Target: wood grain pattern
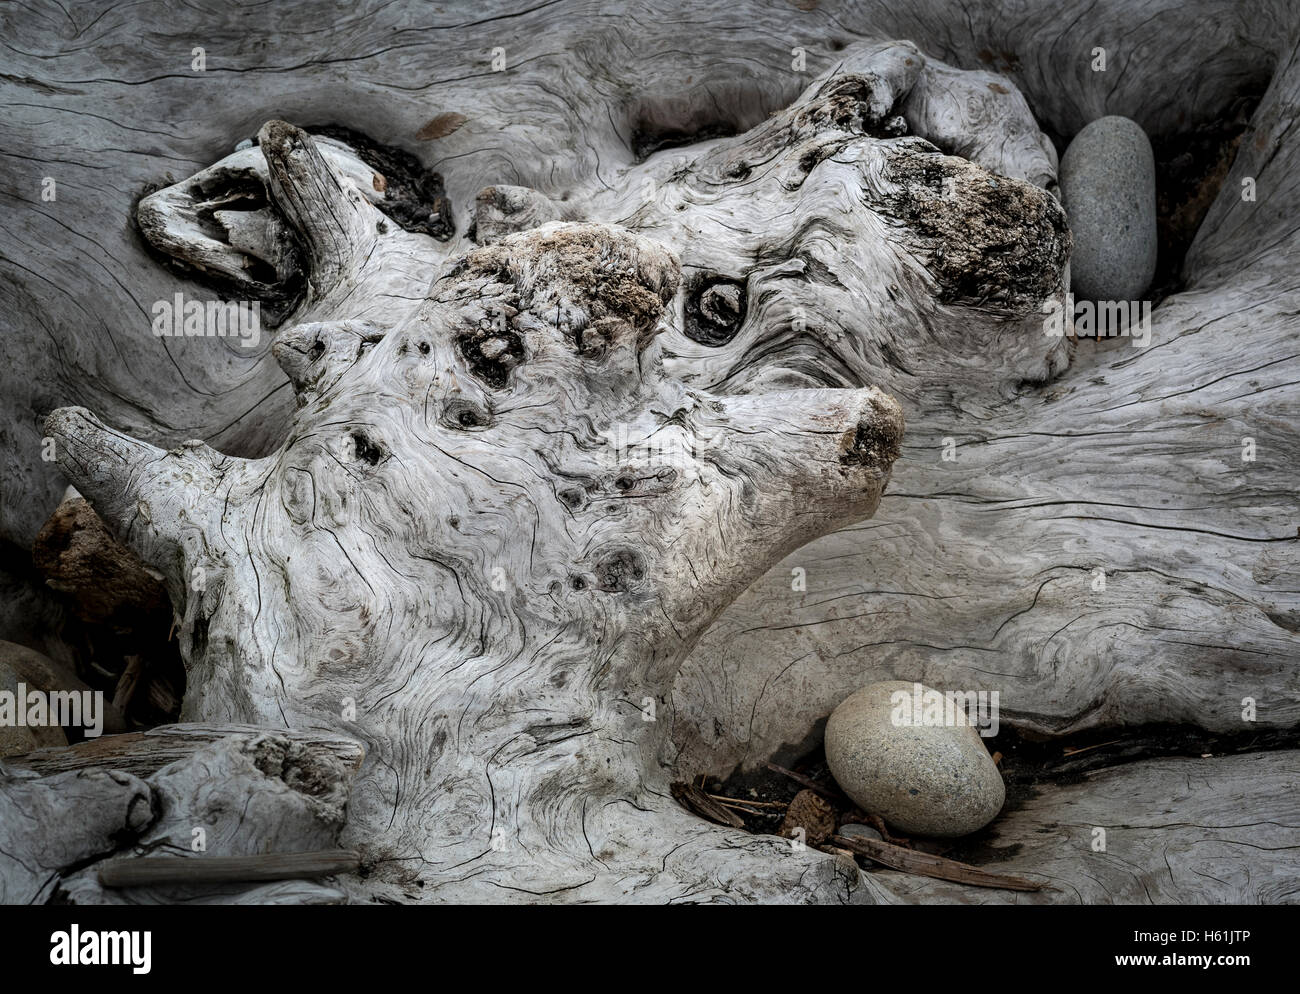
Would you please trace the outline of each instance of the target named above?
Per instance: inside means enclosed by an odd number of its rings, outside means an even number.
[[[362,762],[360,744],[342,737],[239,726],[173,725],[143,733],[106,736],[70,747],[42,750],[0,761],[0,886],[1,903],[41,903],[53,900],[79,904],[226,903],[341,903],[342,891],[307,880],[319,865],[271,860],[274,868],[303,870],[297,874],[231,876],[228,868],[269,853],[334,850],[344,822],[350,784]],[[157,870],[173,860],[227,868],[218,879],[198,871],[173,878]],[[144,871],[110,868],[106,884],[98,871],[114,856],[130,855],[129,864],[151,863]],[[281,883],[253,886],[253,881],[273,879]]]
[[[284,688],[318,666],[331,673],[303,707],[368,743],[371,759],[353,801],[359,825],[395,826],[384,879],[356,892],[414,901],[420,874],[442,881],[444,897],[534,900],[965,900],[949,891],[853,878],[833,860],[688,821],[666,796],[670,778],[761,762],[784,744],[805,742],[835,703],[866,681],[893,678],[1002,693],[1002,721],[1051,736],[1103,724],[1179,722],[1217,731],[1244,730],[1243,699],[1257,703],[1256,723],[1287,729],[1300,720],[1300,571],[1296,542],[1298,229],[1297,12],[1283,0],[1100,0],[1072,13],[1044,0],[1015,5],[877,2],[715,7],[690,3],[485,3],[468,12],[375,2],[314,7],[308,32],[299,6],[198,8],[154,0],[128,8],[105,2],[6,9],[0,187],[9,210],[0,238],[0,324],[11,353],[0,372],[0,537],[24,549],[58,503],[67,479],[41,457],[45,414],[73,404],[93,410],[112,431],[97,444],[103,514],[130,518],[131,488],[155,485],[161,520],[204,520],[220,482],[294,438],[296,413],[334,384],[293,364],[321,345],[330,377],[389,331],[414,319],[443,267],[471,249],[476,196],[487,187],[529,188],[536,196],[492,201],[496,234],[543,219],[614,224],[654,242],[679,260],[683,290],[668,303],[658,358],[683,387],[733,399],[747,417],[788,416],[772,396],[793,388],[881,389],[898,399],[909,427],[878,515],[803,546],[742,589],[770,560],[754,557],[693,613],[690,632],[722,613],[677,673],[681,618],[669,611],[625,658],[651,659],[643,682],[591,685],[592,708],[568,708],[574,685],[526,702],[488,652],[468,654],[473,693],[426,686],[391,700],[400,667],[355,676],[366,645],[400,643],[378,620],[398,616],[373,581],[422,563],[348,565],[358,548],[325,536],[309,553],[326,580],[286,554],[272,571],[250,565],[248,548],[266,541],[265,515],[163,533],[131,518],[138,551],[162,570],[186,628],[194,688],[187,717],[286,725]],[[177,293],[212,295],[160,265],[130,221],[141,194],[200,173],[272,120],[342,124],[415,151],[444,177],[458,232],[449,242],[368,227],[376,198],[340,181],[317,189],[294,181],[323,175],[303,148],[269,142],[281,211],[311,236],[313,281],[272,356],[270,334],[251,350],[228,338],[154,338],[149,308]],[[1186,287],[1157,307],[1147,348],[1045,339],[1037,307],[1062,290],[1051,201],[1053,143],[1102,113],[1128,114],[1157,136],[1213,119],[1246,90],[1268,90],[1186,262]],[[654,698],[656,734],[631,739],[613,722],[592,739],[648,781],[598,812],[539,786],[515,758],[582,748],[596,712],[638,723]],[[486,545],[445,575],[486,577],[533,550],[491,546],[493,527],[530,534],[515,516],[464,510],[479,480],[467,468],[449,510]],[[8,575],[2,636],[38,644],[54,642],[55,606],[22,575]],[[744,287],[745,319],[726,344],[708,345],[686,335],[690,292],[717,278],[716,308]],[[228,587],[188,599],[176,543],[193,556],[218,531],[233,565]],[[332,598],[303,630],[262,609],[320,581]],[[1094,889],[1082,861],[1059,857],[1079,900],[1145,900],[1118,874]],[[959,198],[1032,222],[969,232],[942,198],[946,179]],[[505,852],[492,847],[529,791],[530,831],[567,841]],[[1003,227],[1011,244],[1043,251],[1028,275],[989,263],[988,248]],[[1177,886],[1161,893],[1286,897],[1255,881]],[[221,600],[231,630],[262,626],[237,652],[201,623]],[[1120,824],[1141,799],[1101,790],[1089,816]],[[470,122],[422,143],[419,130],[450,107]],[[1145,790],[1175,792],[1182,766],[1151,765]],[[1250,845],[1286,853],[1285,831],[1261,820]],[[503,640],[524,654],[539,630],[508,629]],[[459,590],[420,619],[445,625]],[[1110,47],[1110,70],[1089,69],[1094,46]],[[346,696],[361,704],[359,726],[342,724]],[[996,197],[981,188],[988,170],[1008,179]],[[1236,803],[1265,810],[1268,795],[1241,791]],[[1191,821],[1204,800],[1177,794]],[[1138,861],[1149,869],[1163,852],[1154,842]],[[193,45],[205,47],[207,69],[192,69]],[[921,160],[934,159],[937,183],[926,186]],[[1243,438],[1255,440],[1257,460],[1241,461]],[[487,617],[471,607],[461,637]],[[168,446],[203,440],[163,463]],[[495,735],[486,755],[468,742]]]

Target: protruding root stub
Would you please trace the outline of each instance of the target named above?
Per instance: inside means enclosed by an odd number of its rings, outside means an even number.
[[[596,800],[609,836],[640,838],[657,818],[685,838],[699,827],[681,820],[653,763],[667,726],[629,718],[625,702],[668,697],[677,667],[713,617],[781,556],[832,529],[873,514],[897,456],[903,416],[894,400],[875,388],[794,390],[726,397],[692,389],[664,371],[657,340],[681,282],[678,257],[653,240],[609,225],[550,223],[479,247],[441,274],[410,319],[386,332],[362,321],[309,322],[287,330],[273,348],[302,400],[284,446],[263,460],[229,462],[197,443],[167,452],[110,431],[83,410],[62,410],[49,419],[63,469],[144,560],[167,575],[189,670],[184,716],[336,729],[376,743],[376,760],[361,774],[350,811],[350,839],[387,868],[428,847],[431,826],[455,823],[457,856],[484,852],[480,835],[494,823],[516,826],[520,846],[547,852],[544,870],[503,853],[486,872],[503,886],[567,885],[594,872],[584,834],[601,831],[584,813]],[[347,223],[322,225],[313,208],[338,193],[312,187],[319,158],[301,133],[272,123],[262,137],[281,194],[318,254],[332,252]],[[440,719],[411,725],[412,706],[430,715],[482,715],[452,744]],[[495,715],[496,689],[509,685],[521,725]],[[416,800],[394,812],[395,776],[414,786]],[[737,297],[720,291],[709,312],[721,316]],[[336,701],[366,702],[351,719],[341,718]],[[429,881],[452,895],[462,883],[433,873]],[[528,788],[498,791],[498,773]],[[204,569],[202,588],[189,581],[196,564]],[[456,784],[425,797],[423,784]],[[663,851],[641,865],[663,867]]]
[[[848,466],[890,467],[899,458],[905,423],[901,408],[893,398],[873,388],[869,393],[867,403],[863,413],[849,435],[845,435],[847,446],[840,456],[841,463]]]
[[[219,292],[257,300],[261,306],[261,321],[265,327],[276,327],[301,296],[304,280],[303,260],[296,239],[270,199],[266,183],[266,166],[258,148],[241,149],[183,181],[145,194],[136,206],[135,219],[148,247],[164,266]]]
[[[283,121],[273,120],[263,125],[257,137],[269,171],[269,187],[275,202],[303,244],[309,260],[309,284],[315,297],[323,296],[358,268],[358,261],[374,242],[376,234],[370,209],[359,192],[325,161],[315,143],[305,131]]]
[[[201,544],[200,538],[216,508],[214,495],[226,472],[245,461],[224,455],[195,439],[167,451],[110,428],[82,407],[57,408],[45,419],[45,433],[54,439],[57,463],[64,474],[90,503],[112,531],[148,565],[157,569],[174,604],[189,580],[193,564],[185,564]]]
[[[884,175],[893,186],[881,199],[882,208],[891,216],[903,222],[907,238],[917,246],[936,281],[939,301],[997,305],[1018,313],[1034,313],[1059,286],[1072,244],[1064,210],[1052,195],[1037,186],[993,176],[962,158],[909,151],[888,155]]]

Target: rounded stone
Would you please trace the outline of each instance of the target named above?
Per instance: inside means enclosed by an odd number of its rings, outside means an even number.
[[[863,839],[878,841],[883,841],[882,833],[867,825],[856,823],[849,823],[839,827],[838,834],[846,838]]]
[[[829,717],[825,735],[826,758],[832,774],[844,792],[865,811],[880,815],[889,825],[903,833],[931,837],[958,837],[980,829],[998,814],[1005,799],[1005,785],[977,730],[969,724],[895,724],[895,693],[904,693],[910,702],[916,683],[888,680],[868,685],[844,700]],[[920,686],[923,695],[930,689]]]
[[[1073,139],[1062,158],[1059,176],[1062,201],[1073,238],[1071,267],[1072,291],[1078,300],[1142,300],[1155,274],[1157,256],[1156,195],[1154,158],[1150,141],[1139,124],[1122,116],[1106,116],[1089,123]]]

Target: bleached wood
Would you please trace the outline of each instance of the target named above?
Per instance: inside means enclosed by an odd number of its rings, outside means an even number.
[[[301,879],[254,887],[252,875],[240,883],[166,883],[105,890],[97,874],[104,861],[169,855],[196,858],[196,851],[219,858],[334,848],[345,819],[345,807],[351,782],[363,759],[359,744],[346,738],[251,727],[183,724],[137,733],[107,736],[68,747],[42,750],[0,762],[0,903],[42,903],[54,899],[76,903],[340,903],[345,897],[336,887]]]
[[[1068,373],[1046,387],[1025,389],[972,415],[965,388],[917,410],[902,397],[909,436],[880,514],[868,525],[839,533],[801,550],[753,587],[718,621],[684,669],[678,691],[693,716],[679,731],[687,768],[714,769],[739,759],[751,764],[804,737],[841,699],[868,680],[902,678],[1001,692],[1002,720],[1042,733],[1063,734],[1091,727],[1166,722],[1246,734],[1258,727],[1291,728],[1300,716],[1300,549],[1296,541],[1297,380],[1295,259],[1300,248],[1300,184],[1293,176],[1300,140],[1288,110],[1300,90],[1300,72],[1289,62],[1279,72],[1188,257],[1185,289],[1154,308],[1150,344],[1079,342]],[[807,569],[807,593],[790,590],[790,570]],[[1259,201],[1242,201],[1242,179],[1255,178]],[[946,438],[956,443],[954,462],[942,458]],[[1249,438],[1256,458],[1243,460]]]
[[[426,147],[425,159],[443,172],[460,231],[446,246],[396,230],[380,236],[355,280],[323,280],[294,322],[408,321],[444,262],[466,250],[470,205],[486,185],[532,187],[566,220],[616,221],[657,240],[680,258],[686,278],[706,272],[746,281],[751,322],[728,349],[706,353],[672,325],[661,337],[666,370],[700,386],[761,396],[773,387],[877,384],[901,400],[909,427],[903,456],[878,518],[797,552],[739,600],[688,661],[659,720],[673,723],[674,761],[686,774],[761,759],[782,744],[806,740],[836,701],[864,681],[901,675],[940,685],[1003,689],[1003,720],[1054,733],[1104,722],[1178,721],[1236,731],[1244,696],[1258,698],[1260,723],[1282,728],[1296,722],[1296,564],[1293,541],[1295,237],[1295,14],[1286,4],[1103,0],[1073,19],[1045,0],[1016,8],[914,4],[733,5],[727,18],[677,2],[623,17],[602,4],[558,4],[525,11],[492,3],[471,15],[416,13],[402,5],[350,6],[323,36],[302,34],[293,4],[239,18],[154,3],[147,42],[128,21],[141,11],[94,4],[9,17],[5,183],[19,209],[5,235],[0,315],[15,328],[0,423],[12,461],[0,499],[5,537],[24,547],[55,505],[65,482],[40,460],[40,418],[53,407],[82,403],[119,431],[168,446],[195,435],[232,456],[264,456],[282,441],[295,401],[269,354],[222,340],[158,340],[147,331],[150,303],[195,288],[156,267],[124,222],[143,186],[197,172],[268,119],[342,122],[405,145],[439,112],[464,112],[465,124]],[[1274,82],[1188,262],[1192,287],[1161,305],[1149,350],[1082,348],[1066,371],[1064,344],[1037,338],[1032,295],[1011,292],[1011,313],[972,301],[936,302],[936,248],[964,250],[959,212],[931,238],[888,201],[921,199],[917,183],[892,184],[882,166],[921,154],[920,143],[868,134],[895,124],[806,123],[781,137],[767,121],[840,66],[886,92],[913,93],[898,110],[921,135],[1012,177],[1047,180],[1050,146],[1025,123],[1018,87],[1046,130],[1065,137],[1102,112],[1130,114],[1156,134],[1221,112],[1245,87]],[[753,133],[638,158],[637,137],[677,127]],[[698,863],[677,864],[684,893],[717,879],[732,850],[703,841]],[[773,168],[730,177],[707,169],[734,166],[749,147],[774,151]],[[790,147],[831,150],[794,191],[781,186],[800,166]],[[741,879],[771,857],[771,846],[750,840],[735,856]],[[967,195],[979,178],[966,162],[945,160],[942,170]],[[188,71],[193,37],[203,37],[215,72]],[[1262,455],[1247,471],[1232,460],[1249,434]],[[1244,176],[1258,180],[1259,201],[1246,205],[1236,195]],[[190,451],[201,494],[212,452]],[[161,551],[174,541],[141,525],[139,542]],[[39,178],[56,176],[61,199],[40,201]],[[1109,47],[1111,71],[1090,71],[1095,45]],[[21,587],[11,624],[37,613]],[[966,75],[936,65],[937,58],[1004,76]],[[789,590],[792,566],[808,570],[808,593]],[[958,441],[957,462],[938,463],[944,438]],[[488,59],[501,46],[508,70],[494,76]],[[908,277],[900,300],[880,273]],[[792,46],[806,50],[807,72],[791,67]],[[250,30],[269,40],[266,50],[240,44]],[[1096,567],[1109,573],[1106,592],[1090,589]],[[199,509],[183,499],[162,498],[166,510]],[[173,598],[188,578],[169,564]],[[250,219],[239,220],[239,240],[256,238]],[[253,696],[273,701],[275,687],[256,684]]]
[[[438,278],[411,321],[367,343],[350,322],[298,329],[276,346],[305,399],[284,448],[264,460],[233,460],[196,446],[165,453],[112,432],[83,410],[60,410],[48,420],[66,469],[128,543],[164,571],[183,619],[180,638],[187,665],[186,717],[355,730],[372,754],[351,797],[347,836],[377,869],[356,886],[362,894],[425,899],[486,899],[488,887],[524,897],[587,888],[594,897],[658,864],[640,900],[672,895],[680,884],[663,865],[662,831],[684,844],[705,830],[671,800],[658,762],[670,725],[655,720],[681,660],[714,615],[773,560],[809,538],[874,511],[903,433],[896,403],[878,390],[806,390],[727,398],[692,390],[664,371],[657,335],[664,306],[677,292],[679,262],[661,246],[612,226],[549,223],[472,252]],[[313,227],[304,236],[330,247],[337,236]],[[777,875],[758,884],[761,893],[792,885]],[[328,178],[307,178],[301,189],[330,189]]]
[[[1201,905],[1294,904],[1300,891],[1294,863],[1300,842],[1299,753],[1293,750],[1211,758],[1171,758],[1145,761],[1090,773],[1079,784],[1039,786],[1023,806],[1004,815],[966,858],[977,860],[982,868],[1000,874],[1022,875],[1048,883],[1042,892],[1026,893],[973,888],[891,871],[874,871],[865,875],[872,898],[888,903],[1043,903]]]

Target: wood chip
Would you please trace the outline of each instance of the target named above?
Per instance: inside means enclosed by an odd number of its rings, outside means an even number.
[[[428,121],[417,133],[416,137],[420,140],[433,140],[445,137],[453,133],[466,123],[468,119],[465,115],[453,112],[448,112],[439,115]]]

